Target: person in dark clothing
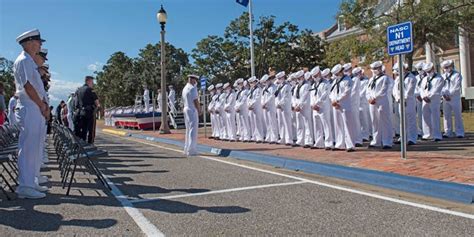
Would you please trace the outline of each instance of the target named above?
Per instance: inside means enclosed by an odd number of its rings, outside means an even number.
[[[53,116],[52,111],[53,113],[54,107],[52,106],[50,106],[49,114],[50,112],[50,114],[47,126],[47,134],[51,134],[51,129],[53,120]]]
[[[61,116],[61,112],[62,108],[65,103],[64,101],[61,101],[59,105],[57,106],[55,115],[56,117],[56,121],[60,124],[62,124]]]
[[[75,101],[75,113],[74,113],[76,125],[75,126],[75,135],[88,142],[89,143],[93,143],[95,134],[95,117],[96,111],[100,106],[98,98],[96,93],[94,92],[93,87],[94,81],[92,76],[86,76],[84,85],[78,89],[76,93],[77,97]]]

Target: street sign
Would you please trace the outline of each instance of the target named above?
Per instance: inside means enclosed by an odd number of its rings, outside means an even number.
[[[411,53],[413,50],[412,26],[411,21],[398,24],[387,27],[387,36],[388,54],[391,56],[402,54]]]
[[[205,91],[206,89],[207,78],[205,77],[201,77],[200,80],[201,86],[201,90]]]

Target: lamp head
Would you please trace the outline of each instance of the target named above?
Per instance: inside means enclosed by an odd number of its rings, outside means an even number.
[[[158,21],[161,25],[162,30],[164,30],[165,25],[167,20],[167,14],[163,7],[163,5],[161,5],[161,8],[157,14],[157,19]]]

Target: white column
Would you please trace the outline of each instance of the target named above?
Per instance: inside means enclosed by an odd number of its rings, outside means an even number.
[[[466,91],[467,87],[471,86],[471,81],[470,54],[469,37],[463,28],[459,27],[459,48],[460,66],[462,78],[462,96],[466,96]]]

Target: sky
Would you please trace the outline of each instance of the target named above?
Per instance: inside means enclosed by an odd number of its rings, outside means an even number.
[[[84,75],[92,75],[94,70],[100,70],[112,53],[122,51],[131,57],[136,57],[140,49],[149,43],[159,43],[160,27],[155,17],[162,3],[167,12],[168,20],[166,27],[166,41],[190,53],[198,41],[210,35],[223,35],[226,25],[248,9],[231,0],[40,0],[0,0],[0,56],[14,61],[22,48],[14,41],[18,35],[28,30],[36,28],[40,30],[42,37],[48,41],[42,45],[49,50],[48,56],[52,80],[50,92],[52,104],[56,104],[83,83]],[[287,20],[302,29],[310,29],[317,32],[327,29],[335,22],[335,17],[341,0],[253,0],[254,17],[274,15],[278,24]]]

